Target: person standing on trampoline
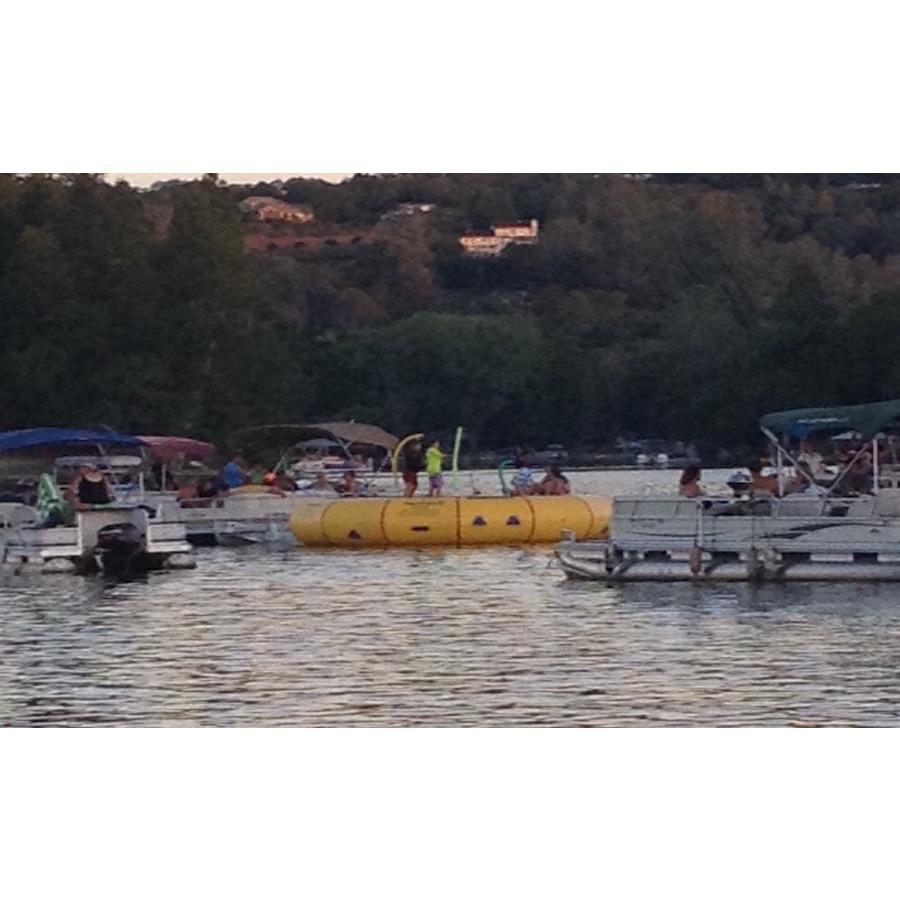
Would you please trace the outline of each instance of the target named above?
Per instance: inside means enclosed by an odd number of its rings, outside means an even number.
[[[442,470],[443,454],[440,449],[440,442],[434,439],[429,445],[425,455],[426,470],[429,480],[429,497],[440,497],[442,491],[443,483]]]
[[[405,497],[413,497],[418,487],[418,474],[424,467],[421,445],[417,439],[403,449],[402,460],[403,469],[402,474],[404,486],[403,493]]]

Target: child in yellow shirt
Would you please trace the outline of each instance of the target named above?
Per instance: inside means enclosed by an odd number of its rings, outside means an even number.
[[[425,455],[426,470],[429,480],[429,497],[440,497],[443,484],[443,480],[441,472],[442,468],[443,454],[440,449],[440,444],[438,440],[433,440],[427,448]]]

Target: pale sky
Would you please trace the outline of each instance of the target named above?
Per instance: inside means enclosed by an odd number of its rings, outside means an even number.
[[[318,178],[330,181],[337,182],[351,176],[348,173],[314,174],[306,173],[220,173],[220,177],[231,183],[256,183],[261,181],[284,180],[299,177]],[[147,187],[155,182],[176,179],[186,180],[199,178],[204,173],[106,173],[106,178],[111,181],[123,179],[138,187]]]

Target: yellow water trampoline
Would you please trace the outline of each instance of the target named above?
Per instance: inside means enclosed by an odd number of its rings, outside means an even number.
[[[611,513],[610,500],[601,497],[568,495],[548,497],[349,498],[344,499],[310,498],[299,503],[290,517],[290,528],[297,541],[306,546],[372,547],[446,545],[452,546],[533,544],[557,542],[564,532],[572,532],[577,539],[599,538],[606,534]]]

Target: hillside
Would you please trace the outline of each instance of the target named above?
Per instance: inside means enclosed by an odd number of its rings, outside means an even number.
[[[303,179],[253,187],[220,186],[214,178],[142,191],[89,176],[0,178],[0,427],[103,424],[148,432],[183,432],[219,440],[238,427],[262,422],[354,417],[398,431],[449,431],[461,422],[476,445],[608,443],[620,435],[649,435],[695,441],[709,452],[754,440],[754,420],[760,412],[795,405],[856,402],[900,396],[900,177],[884,175],[792,176],[391,175],[356,177],[340,184]],[[495,257],[470,257],[459,247],[459,235],[533,217],[541,226],[536,244],[510,244]],[[313,209],[316,221],[301,225],[257,223],[240,210],[240,200],[264,194]],[[396,214],[403,203],[433,205],[428,213]]]

